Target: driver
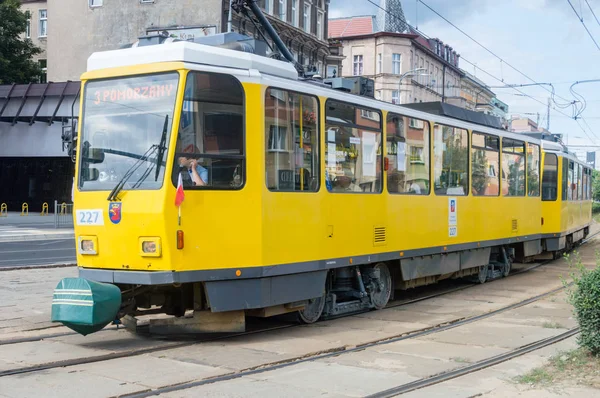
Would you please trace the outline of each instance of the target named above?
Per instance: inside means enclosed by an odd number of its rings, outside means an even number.
[[[208,170],[199,164],[197,159],[184,156],[179,157],[179,167],[187,167],[189,175],[194,185],[199,186],[206,186],[208,182]],[[198,148],[194,146],[193,153],[199,152]]]

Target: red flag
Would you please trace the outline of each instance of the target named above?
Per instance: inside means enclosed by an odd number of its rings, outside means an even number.
[[[180,174],[179,172],[177,189],[175,199],[175,205],[179,207],[184,200],[184,192],[182,183],[182,179],[181,172]]]

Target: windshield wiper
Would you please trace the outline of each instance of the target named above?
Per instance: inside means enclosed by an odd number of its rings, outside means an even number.
[[[116,199],[118,194],[122,189],[125,183],[141,165],[145,161],[147,161],[148,157],[157,149],[157,145],[153,144],[127,171],[113,189],[108,196],[107,200],[112,201]]]
[[[166,149],[166,139],[168,123],[168,115],[165,116],[165,122],[159,146],[158,147],[158,154],[155,163],[149,164],[147,168],[143,174],[133,186],[132,188],[135,189],[139,187],[144,182],[151,172],[153,167],[156,166],[156,172],[155,181],[157,181],[160,172],[160,168],[162,165],[162,158],[164,157],[164,153]]]
[[[155,181],[157,181],[160,173],[161,165],[162,167],[162,162],[166,148],[166,140],[168,125],[168,113],[166,116],[160,142],[158,149],[158,153],[156,161]]]

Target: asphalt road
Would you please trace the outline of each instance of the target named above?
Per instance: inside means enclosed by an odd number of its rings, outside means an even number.
[[[20,266],[31,266],[57,264],[76,263],[75,239],[59,239],[57,240],[23,241],[15,242],[0,242],[0,268]]]

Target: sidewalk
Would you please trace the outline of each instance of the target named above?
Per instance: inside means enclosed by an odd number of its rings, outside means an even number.
[[[30,241],[35,240],[64,239],[74,239],[73,222],[70,215],[62,216],[61,220],[62,226],[59,228],[55,228],[55,218],[53,213],[43,216],[37,213],[31,213],[27,216],[21,216],[21,213],[15,212],[9,212],[7,217],[0,217],[0,242]]]

